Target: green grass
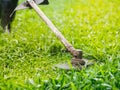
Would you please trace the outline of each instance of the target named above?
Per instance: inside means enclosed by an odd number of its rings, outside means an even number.
[[[119,90],[120,88],[120,43],[119,45],[120,39],[120,1],[118,0],[59,0],[49,0],[50,4],[47,6],[40,6],[40,7],[50,19],[63,34],[70,43],[76,48],[82,49],[84,53],[83,57],[90,60],[94,60],[96,62],[92,67],[86,68],[81,71],[65,71],[53,68],[54,65],[59,63],[66,62],[70,61],[71,57],[72,57],[66,50],[59,40],[55,36],[51,31],[33,10],[28,10],[30,9],[18,11],[15,19],[12,25],[12,33],[10,34],[0,32],[0,90],[11,90],[15,89],[19,90],[23,89],[28,90],[76,90]]]

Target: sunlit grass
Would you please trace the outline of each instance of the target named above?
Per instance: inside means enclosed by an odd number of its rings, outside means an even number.
[[[63,34],[70,43],[76,48],[82,49],[84,54],[83,57],[96,62],[94,65],[79,72],[77,71],[71,71],[65,72],[61,70],[56,70],[52,67],[56,64],[70,61],[71,56],[60,42],[51,31],[33,10],[28,10],[30,9],[18,11],[15,20],[12,25],[12,34],[2,33],[0,35],[0,89],[37,89],[46,90],[50,89],[56,90],[61,89],[72,90],[70,89],[77,90],[83,89],[87,90],[92,89],[102,90],[111,89],[115,90],[120,89],[120,78],[119,80],[120,72],[120,43],[119,45],[120,39],[120,1],[118,0],[75,0],[77,1],[71,0],[49,0],[51,3],[47,6],[40,6],[40,7],[50,19]]]

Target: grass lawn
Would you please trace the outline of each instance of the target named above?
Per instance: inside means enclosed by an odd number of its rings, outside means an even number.
[[[53,68],[54,65],[60,63],[65,62],[69,62],[72,56],[67,52],[65,48],[43,21],[39,17],[35,12],[31,9],[22,10],[17,12],[16,17],[12,25],[12,33],[10,34],[6,33],[2,33],[2,28],[0,31],[0,90],[42,90],[101,90],[120,90],[120,0],[49,0],[50,4],[46,6],[39,6],[49,18],[63,34],[70,43],[76,48],[83,50],[83,57],[89,60],[92,60],[96,63],[92,66],[84,69],[80,71],[73,71],[75,70],[67,71],[61,70]]]

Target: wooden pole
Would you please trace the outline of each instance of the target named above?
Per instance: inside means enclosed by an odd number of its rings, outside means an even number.
[[[82,50],[76,50],[65,38],[62,34],[55,26],[49,19],[42,11],[36,4],[33,0],[27,0],[29,4],[36,12],[40,17],[48,26],[52,31],[53,33],[54,31],[54,33],[57,37],[64,45],[72,55],[81,59],[82,59]]]

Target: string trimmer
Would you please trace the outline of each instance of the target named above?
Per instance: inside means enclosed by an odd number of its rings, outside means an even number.
[[[69,66],[69,64],[61,64],[55,65],[59,68],[66,69],[71,69],[73,67],[74,68],[78,67],[77,68],[81,69],[82,66],[86,66],[87,64],[86,60],[84,59],[82,59],[82,50],[78,49],[75,49],[65,38],[62,34],[55,26],[43,12],[37,5],[38,4],[42,4],[40,3],[44,2],[48,0],[28,0],[26,1],[21,4],[17,6],[15,10],[25,9],[26,8],[33,8],[35,11],[40,17],[48,26],[56,36],[64,45],[69,52],[70,52],[73,57],[71,61],[71,63],[72,67]]]

